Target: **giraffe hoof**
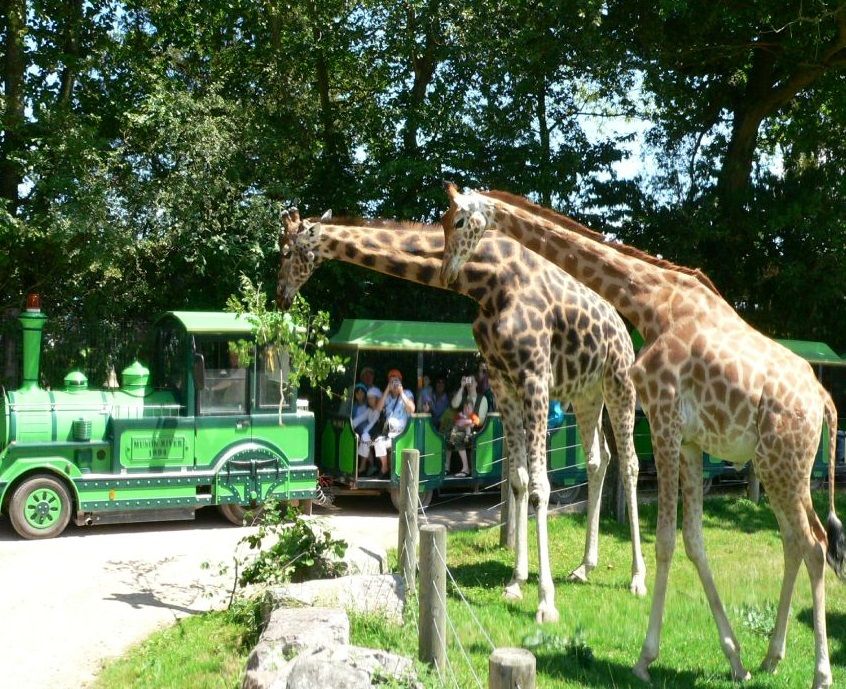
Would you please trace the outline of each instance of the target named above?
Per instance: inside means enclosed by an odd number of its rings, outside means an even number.
[[[776,656],[768,656],[762,661],[760,668],[761,671],[771,674],[774,674],[781,659]]]
[[[751,680],[751,674],[741,666],[737,671],[732,670],[732,680],[735,682],[746,682]]]
[[[504,590],[503,597],[509,600],[521,600],[523,596],[519,582],[513,582],[508,585]]]
[[[643,575],[638,575],[633,577],[630,585],[630,592],[634,595],[638,597],[642,597],[646,596],[647,590],[645,582]]]
[[[830,671],[827,673],[822,673],[818,671],[815,674],[814,682],[811,689],[831,689],[833,682],[832,677]]]
[[[651,678],[646,664],[640,662],[633,667],[632,671],[635,676],[642,681],[646,683],[651,685]]]
[[[558,611],[553,606],[547,607],[541,606],[536,613],[536,623],[541,624],[558,622],[560,618]]]
[[[585,565],[580,565],[579,567],[572,571],[568,577],[568,581],[576,583],[588,583],[588,571]]]

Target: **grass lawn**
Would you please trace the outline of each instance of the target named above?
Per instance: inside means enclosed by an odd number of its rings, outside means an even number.
[[[649,576],[647,598],[638,600],[629,593],[630,551],[627,529],[607,519],[601,525],[600,564],[588,585],[568,584],[566,574],[579,563],[583,549],[585,520],[583,516],[561,516],[550,519],[550,538],[560,623],[542,627],[546,642],[534,649],[538,662],[538,686],[552,689],[624,687],[644,688],[629,671],[638,656],[647,625],[654,573],[655,505],[641,506],[642,537]],[[809,580],[803,566],[797,584],[787,642],[787,655],[775,677],[756,671],[766,652],[769,629],[773,621],[782,572],[781,544],[770,508],[733,497],[709,499],[705,507],[706,548],[717,585],[742,649],[742,656],[753,677],[747,688],[789,688],[809,686],[813,677],[813,639]],[[448,582],[450,629],[449,667],[442,682],[436,677],[426,677],[426,686],[487,687],[487,659],[492,649],[473,617],[482,625],[495,646],[517,646],[540,629],[533,621],[537,600],[536,577],[530,578],[521,601],[505,601],[500,594],[511,573],[512,554],[498,546],[498,528],[455,533],[449,535],[448,558],[454,582]],[[236,688],[248,648],[249,616],[217,613],[187,620],[156,635],[105,670],[95,688]],[[696,571],[685,557],[680,531],[670,581],[660,657],[652,667],[653,686],[685,689],[734,687]],[[415,611],[410,609],[405,627],[394,627],[369,617],[352,618],[353,642],[415,655],[416,645]],[[829,643],[835,686],[846,681],[846,588],[827,572]],[[577,636],[590,651],[588,655],[565,642]],[[825,495],[818,494],[818,513],[825,516]],[[529,571],[536,572],[536,554],[532,550]],[[841,515],[846,514],[846,495],[838,506]]]

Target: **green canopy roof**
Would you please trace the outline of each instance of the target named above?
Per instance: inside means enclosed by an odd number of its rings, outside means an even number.
[[[365,319],[345,319],[341,325],[337,333],[330,338],[330,344],[339,347],[352,347],[365,350],[419,351],[423,350],[453,352],[476,352],[477,348],[472,332],[472,325],[465,323],[452,323],[401,321],[385,321]]]
[[[254,330],[251,324],[245,317],[229,312],[176,311],[171,311],[162,315],[159,320],[171,317],[181,322],[189,333],[224,334],[250,334]]]
[[[810,364],[816,364],[842,366],[846,366],[846,360],[837,355],[827,344],[820,342],[797,340],[788,340],[778,339],[777,342],[808,361]]]

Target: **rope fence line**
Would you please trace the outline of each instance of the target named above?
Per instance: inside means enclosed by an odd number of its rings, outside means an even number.
[[[452,634],[452,636],[473,676],[479,688],[484,689],[481,680],[476,672],[469,654],[465,648],[450,616],[447,614],[446,618],[447,624]],[[437,589],[434,589],[441,605],[446,609],[446,601],[442,599]],[[436,549],[436,552],[442,560],[442,554]],[[449,575],[449,569],[447,566],[446,570]],[[446,658],[450,657],[447,654]]]
[[[522,649],[497,648],[490,634],[480,619],[447,562],[447,528],[438,524],[428,525],[429,517],[419,498],[419,451],[412,449],[403,450],[403,474],[401,484],[401,524],[405,533],[400,535],[401,551],[405,553],[415,552],[411,543],[419,543],[420,557],[411,561],[401,557],[401,565],[405,582],[416,581],[419,591],[407,585],[407,603],[417,608],[416,614],[411,612],[405,617],[415,626],[418,636],[418,655],[420,660],[435,666],[441,686],[459,688],[468,684],[466,674],[472,676],[475,688],[505,687],[501,679],[512,677],[512,668],[530,663],[532,672],[524,676],[534,682],[535,659],[532,654]],[[475,640],[476,634],[484,639],[490,649],[488,677],[489,684],[485,684],[483,675],[476,666],[465,640]],[[461,622],[451,614],[448,605],[450,596],[459,601],[454,613],[461,615]],[[450,658],[449,649],[458,647],[458,654]],[[418,521],[425,521],[427,525],[417,530]],[[467,673],[459,666],[462,662],[467,664]],[[508,683],[509,687],[522,686],[522,679],[518,684]],[[465,678],[463,685],[459,678],[459,672]],[[411,535],[413,529],[416,539]]]

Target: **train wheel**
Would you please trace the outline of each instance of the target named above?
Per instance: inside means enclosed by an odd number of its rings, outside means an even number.
[[[238,526],[251,525],[256,522],[263,512],[263,507],[259,505],[248,506],[235,503],[217,505],[221,514],[230,522]],[[250,519],[250,523],[246,522],[249,513]]]
[[[420,509],[424,509],[428,507],[431,502],[433,495],[433,491],[430,490],[419,493],[420,505]],[[392,487],[390,489],[390,497],[392,504],[397,511],[400,511],[400,492],[398,487]]]
[[[20,536],[26,539],[43,539],[55,537],[62,533],[68,524],[71,516],[71,501],[66,486],[58,479],[43,474],[31,477],[22,482],[13,492],[9,505],[9,517],[13,527]]]

